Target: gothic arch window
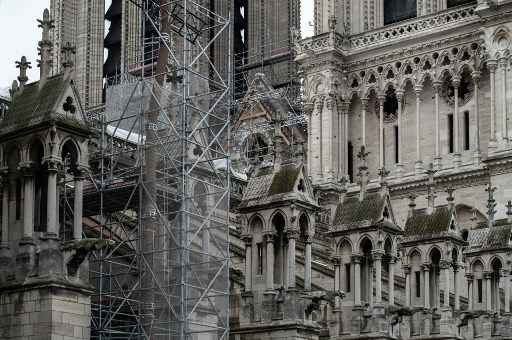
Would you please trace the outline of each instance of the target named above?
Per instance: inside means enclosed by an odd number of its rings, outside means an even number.
[[[384,24],[386,25],[413,18],[417,16],[417,0],[384,0]]]
[[[44,154],[44,146],[39,140],[35,140],[30,149],[30,157],[35,166],[38,171],[34,171],[34,231],[39,232],[46,232],[47,212],[46,208],[47,196],[47,177],[45,172],[41,171]]]

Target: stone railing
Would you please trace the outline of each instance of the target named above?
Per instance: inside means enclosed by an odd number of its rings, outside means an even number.
[[[352,36],[349,38],[350,44],[350,48],[355,49],[366,47],[376,44],[380,44],[392,40],[414,35],[418,33],[445,26],[476,20],[478,16],[475,12],[476,5],[470,5],[453,9],[423,17],[408,20],[397,24],[391,25],[375,30]]]
[[[388,43],[396,39],[401,39],[442,27],[456,25],[477,20],[479,18],[475,11],[476,5],[469,5],[426,16],[412,19],[395,24],[385,26],[381,28],[347,37],[337,33],[325,33],[299,41],[295,47],[297,55],[311,51],[320,51],[326,49],[336,49],[340,51],[357,50],[375,45]]]

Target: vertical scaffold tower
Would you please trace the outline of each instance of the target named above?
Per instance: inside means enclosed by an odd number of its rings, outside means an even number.
[[[91,277],[98,293],[93,298],[92,339],[227,339],[229,324],[229,197],[230,191],[229,138],[231,99],[231,54],[226,52],[224,59],[212,56],[213,44],[221,44],[231,52],[230,16],[225,13],[215,13],[216,6],[228,8],[228,1],[194,0],[124,0],[137,15],[132,19],[140,24],[140,42],[133,47],[138,49],[138,61],[126,67],[127,72],[107,81],[105,110],[89,114],[98,129],[98,146],[93,166],[97,169],[90,189],[85,194],[86,208],[98,237],[111,240],[109,248],[97,252],[90,264]],[[229,73],[216,71],[220,60]]]

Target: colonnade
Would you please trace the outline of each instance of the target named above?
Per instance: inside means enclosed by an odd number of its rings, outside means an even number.
[[[500,275],[498,280],[493,279],[493,272],[483,272],[482,295],[482,300],[485,310],[490,311],[494,311],[501,315],[502,306],[504,313],[509,314],[510,312],[510,302],[512,286],[510,273],[507,271],[501,271]],[[467,281],[468,293],[468,309],[473,310],[477,304],[477,298],[475,295],[475,290],[477,290],[477,279],[473,272],[468,271],[465,275]],[[504,296],[504,306],[501,305],[501,301],[500,286],[503,286]]]
[[[9,230],[10,214],[16,213],[16,209],[22,209],[23,217],[22,242],[26,242],[30,243],[34,241],[34,235],[35,185],[35,171],[42,171],[35,168],[33,162],[20,162],[19,167],[23,176],[22,177],[23,207],[17,207],[10,204],[10,200],[15,199],[17,194],[22,194],[16,192],[16,185],[11,183],[14,174],[7,169],[3,169],[1,185],[2,213],[0,247],[9,248]],[[58,176],[60,161],[50,160],[43,161],[45,168],[47,179],[46,214],[46,236],[55,238],[59,237],[59,231]],[[74,171],[74,204],[73,227],[73,239],[82,239],[83,195],[83,190],[84,170],[77,167]]]
[[[296,242],[300,233],[294,230],[287,230],[286,235],[288,241],[287,252],[281,260],[286,259],[285,274],[281,277],[283,278],[282,285],[288,289],[296,289]],[[267,291],[272,291],[276,288],[274,279],[275,261],[276,263],[274,245],[277,234],[274,232],[266,232],[264,235],[264,242],[266,250],[265,258],[266,266],[264,274],[265,278],[265,287]],[[248,234],[241,237],[245,244],[245,291],[253,291],[254,274],[253,271],[254,266],[253,255],[253,236]],[[306,236],[304,240],[304,290],[308,291],[311,290],[312,280],[312,236]]]

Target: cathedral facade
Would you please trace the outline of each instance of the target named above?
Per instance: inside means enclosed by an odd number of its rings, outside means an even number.
[[[511,288],[512,212],[509,159],[511,154],[510,127],[510,5],[509,1],[377,1],[315,1],[315,36],[298,41],[294,49],[303,82],[303,98],[308,127],[295,132],[282,123],[282,108],[274,109],[264,99],[261,105],[251,105],[252,114],[241,115],[234,128],[248,126],[268,117],[278,129],[250,133],[239,154],[250,174],[238,211],[241,215],[240,246],[244,251],[239,267],[246,280],[239,285],[239,299],[234,299],[232,337],[243,339],[291,338],[298,339],[507,339],[511,337]],[[299,143],[304,154],[294,151]],[[286,187],[276,184],[286,178]]]

